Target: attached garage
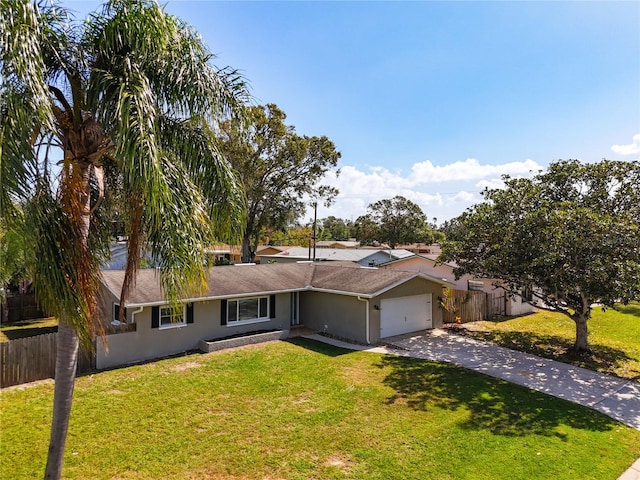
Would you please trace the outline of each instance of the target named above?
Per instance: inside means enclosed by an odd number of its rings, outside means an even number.
[[[432,328],[432,293],[425,294],[384,299],[381,300],[380,309],[380,338],[388,337],[416,331],[428,329]]]

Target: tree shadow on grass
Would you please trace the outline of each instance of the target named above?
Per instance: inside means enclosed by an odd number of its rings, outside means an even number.
[[[631,303],[626,305],[618,304],[617,303],[615,310],[627,315],[632,315],[638,317],[640,317],[640,303]]]
[[[308,350],[323,354],[331,357],[335,357],[351,353],[353,352],[353,350],[349,350],[314,340],[301,337],[295,337],[287,339],[288,342],[302,347]]]
[[[23,338],[58,332],[58,326],[50,326],[48,327],[36,327],[30,328],[8,329],[2,332],[9,340],[13,340]]]
[[[417,411],[428,411],[435,409],[457,410],[463,408],[469,410],[469,418],[462,424],[463,428],[474,430],[488,430],[495,434],[507,436],[545,435],[565,439],[566,433],[559,429],[562,425],[593,431],[608,431],[619,425],[616,421],[599,413],[563,400],[559,399],[452,365],[405,357],[386,355],[378,366],[388,372],[383,383],[397,392],[388,399],[388,404],[403,403]]]
[[[591,352],[576,352],[572,349],[573,343],[565,338],[552,335],[541,335],[529,332],[515,331],[499,331],[469,330],[461,327],[451,329],[456,333],[484,341],[491,342],[510,349],[521,351],[546,358],[631,380],[640,380],[640,367],[637,359],[629,356],[622,350],[598,344],[591,344]]]

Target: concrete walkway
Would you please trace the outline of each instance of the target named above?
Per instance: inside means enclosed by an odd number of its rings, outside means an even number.
[[[364,350],[451,363],[520,385],[591,408],[640,431],[640,384],[582,368],[520,352],[437,329],[416,336],[413,334],[387,338],[385,342],[390,347],[369,347],[342,342],[319,335],[308,335],[307,338],[354,350]],[[640,458],[618,479],[621,480],[640,480]]]

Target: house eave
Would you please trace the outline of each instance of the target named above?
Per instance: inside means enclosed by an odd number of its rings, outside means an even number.
[[[271,290],[266,291],[252,292],[237,294],[232,294],[209,296],[188,298],[179,300],[179,303],[188,303],[203,302],[215,300],[220,300],[236,298],[244,298],[251,297],[272,295],[284,293],[290,293],[308,290],[305,288],[295,288],[293,289]],[[167,305],[167,300],[158,300],[157,301],[125,303],[125,307],[130,308],[149,307]]]

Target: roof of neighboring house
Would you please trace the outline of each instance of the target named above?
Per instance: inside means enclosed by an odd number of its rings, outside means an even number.
[[[316,247],[342,248],[357,248],[361,245],[359,241],[344,241],[328,240],[323,241],[316,241]]]
[[[386,249],[382,250],[373,251],[366,257],[359,262],[362,266],[368,262],[373,262],[376,264],[371,266],[376,266],[381,265],[401,259],[414,257],[416,255],[408,250],[400,249]]]
[[[436,264],[437,260],[437,256],[432,255],[418,254],[413,254],[415,255],[395,259],[380,266],[386,266],[394,264],[395,265],[399,264],[411,259],[419,259],[427,261],[432,264]],[[448,267],[452,269],[458,266],[452,262],[447,262],[445,263],[438,263],[438,265]]]
[[[125,269],[128,255],[128,245],[125,240],[109,244],[110,252],[110,257],[107,263],[101,266],[101,270],[120,270]],[[147,252],[143,254],[143,259],[149,264],[153,264],[152,256]]]
[[[322,261],[343,261],[358,262],[364,259],[383,253],[390,256],[391,259],[415,255],[412,253],[402,249],[384,250],[373,250],[369,248],[326,248],[316,247],[315,252],[315,259]],[[280,253],[272,255],[257,255],[263,258],[297,258],[303,260],[309,258],[309,247],[290,247],[289,249]],[[310,253],[313,255],[313,248]]]
[[[220,243],[221,244],[215,244],[210,247],[206,249],[207,253],[218,254],[226,254],[241,255],[242,250],[241,246],[224,244]]]
[[[293,247],[290,246],[282,245],[275,246],[277,245],[258,245],[256,249],[256,254],[258,254],[263,251],[278,251],[280,252],[285,251]]]
[[[213,267],[209,271],[207,291],[183,301],[224,298],[294,291],[326,291],[349,295],[356,295],[370,298],[417,277],[448,286],[446,281],[418,272],[408,272],[393,270],[383,270],[332,264],[305,263],[301,264],[281,264],[226,266]],[[126,303],[127,307],[133,307],[164,304],[165,300],[160,285],[158,272],[154,269],[138,270],[136,283]],[[121,289],[125,271],[110,270],[102,272],[105,285],[117,298]]]
[[[404,249],[409,250],[415,253],[419,254],[423,254],[437,257],[441,252],[441,248],[438,243],[430,244],[416,243],[411,244],[406,244],[396,245],[396,248]]]

